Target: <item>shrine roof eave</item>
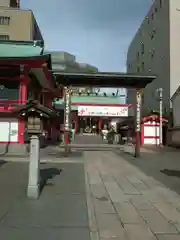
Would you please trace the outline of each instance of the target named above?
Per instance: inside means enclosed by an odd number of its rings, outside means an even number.
[[[26,56],[17,56],[13,57],[9,56],[0,57],[0,64],[6,62],[10,64],[17,62],[17,64],[24,61],[26,62],[27,61],[41,61],[49,63],[47,62],[51,61],[51,57],[50,54],[44,54],[42,55]]]
[[[25,105],[18,106],[14,109],[10,111],[13,113],[19,114],[24,113],[28,113],[30,111],[34,111],[34,110],[44,114],[47,116],[52,117],[56,117],[57,115],[57,113],[51,109],[44,106],[40,104],[38,103],[40,102],[34,101],[30,101],[25,104]]]
[[[51,59],[51,55],[49,54],[42,54],[44,55],[26,56],[22,56],[16,57],[18,56],[12,57],[0,57],[0,66],[4,66],[4,65],[12,67],[17,66],[23,65],[25,66],[29,66],[29,73],[33,73],[37,78],[37,80],[41,80],[40,84],[44,89],[53,93],[55,95],[53,96],[59,97],[59,94],[58,89],[55,88],[55,81],[53,81],[53,77],[52,73],[48,73],[50,72],[48,71],[52,69]],[[43,64],[47,64],[45,67],[48,74],[48,75],[44,72],[43,68],[36,68],[37,64],[39,65],[38,61],[39,62]],[[49,83],[47,83],[43,80],[49,77],[52,79],[52,86],[49,85]],[[20,73],[19,71],[17,75],[21,74]],[[43,78],[42,76],[43,73]],[[1,76],[1,72],[0,74]]]
[[[135,118],[133,116],[129,116],[125,118],[124,117],[123,121],[119,122],[119,125],[122,126],[127,126],[134,125],[135,121]]]
[[[134,88],[141,89],[147,87],[145,86],[151,83],[156,79],[156,75],[139,75],[135,74],[117,73],[110,73],[106,72],[96,73],[75,73],[57,72],[53,72],[56,78],[56,81],[60,84],[64,85],[65,86],[78,86],[76,87],[84,86],[105,87],[115,87],[130,88]]]

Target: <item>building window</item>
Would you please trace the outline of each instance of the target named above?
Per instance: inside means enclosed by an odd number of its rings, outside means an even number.
[[[142,71],[144,71],[145,67],[145,63],[143,61],[141,65]]]
[[[151,54],[151,59],[153,59],[155,54],[155,50],[153,50],[149,53]]]
[[[0,35],[0,40],[9,40],[10,39],[9,35]]]
[[[156,14],[158,10],[156,6],[155,8],[155,12]]]
[[[15,8],[19,8],[20,6],[19,7],[20,3],[20,0],[10,0],[10,7]]]
[[[153,21],[154,19],[154,13],[152,13],[151,18]]]
[[[137,67],[137,72],[140,72],[140,67]]]
[[[146,16],[147,22],[149,25],[149,18],[150,17]]]
[[[137,60],[139,60],[140,55],[138,51],[137,54]]]
[[[153,29],[150,35],[152,41],[154,39],[156,32],[156,31],[157,30]]]
[[[144,47],[144,43],[141,43],[141,54],[143,55],[145,50]]]
[[[10,17],[2,16],[0,16],[0,25],[9,25],[10,23]]]
[[[159,5],[161,9],[162,6],[162,0],[159,0]]]
[[[19,88],[19,83],[18,81],[14,81],[5,79],[3,81],[1,78],[0,93],[0,100],[18,100]]]

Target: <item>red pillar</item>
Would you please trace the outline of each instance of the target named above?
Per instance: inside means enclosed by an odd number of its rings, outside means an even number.
[[[27,75],[21,75],[20,77],[20,81],[19,96],[19,102],[23,104],[25,104],[27,100],[27,87],[28,81],[29,79]]]
[[[20,144],[24,144],[24,129],[25,131],[24,126],[24,120],[23,119],[19,119],[18,124],[18,143]]]
[[[20,80],[19,93],[18,100],[19,104],[25,104],[27,100],[27,84],[29,79],[27,75],[26,74],[22,72],[22,74],[20,76]],[[24,132],[25,130],[24,121],[23,119],[19,119],[18,122],[18,143],[20,144],[24,144]]]
[[[76,112],[75,121],[75,132],[77,132],[78,128],[78,123],[79,125],[78,120],[79,119],[78,116]]]
[[[142,122],[141,127],[141,145],[145,144],[144,143],[144,124]]]
[[[100,132],[102,129],[102,118],[99,118],[98,123],[98,128]]]

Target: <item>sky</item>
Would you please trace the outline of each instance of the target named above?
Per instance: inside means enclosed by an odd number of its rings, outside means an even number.
[[[121,72],[126,71],[126,55],[128,47],[133,37],[152,2],[152,0],[49,0],[21,0],[21,8],[30,9],[34,12],[37,21],[44,37],[46,50],[57,50],[66,51],[76,55],[77,61],[90,64],[98,67],[100,71],[113,72]]]

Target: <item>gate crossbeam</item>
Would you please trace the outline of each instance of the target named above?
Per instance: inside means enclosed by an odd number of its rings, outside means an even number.
[[[140,155],[140,146],[141,118],[141,107],[142,103],[141,98],[141,91],[139,91],[145,88],[145,87],[156,79],[156,75],[139,75],[135,74],[117,73],[100,72],[96,73],[68,73],[59,71],[52,71],[56,81],[59,85],[66,87],[70,86],[75,87],[86,87],[93,86],[91,87],[112,88],[128,88],[135,89],[136,91],[136,134],[135,153],[135,157],[139,157]]]

